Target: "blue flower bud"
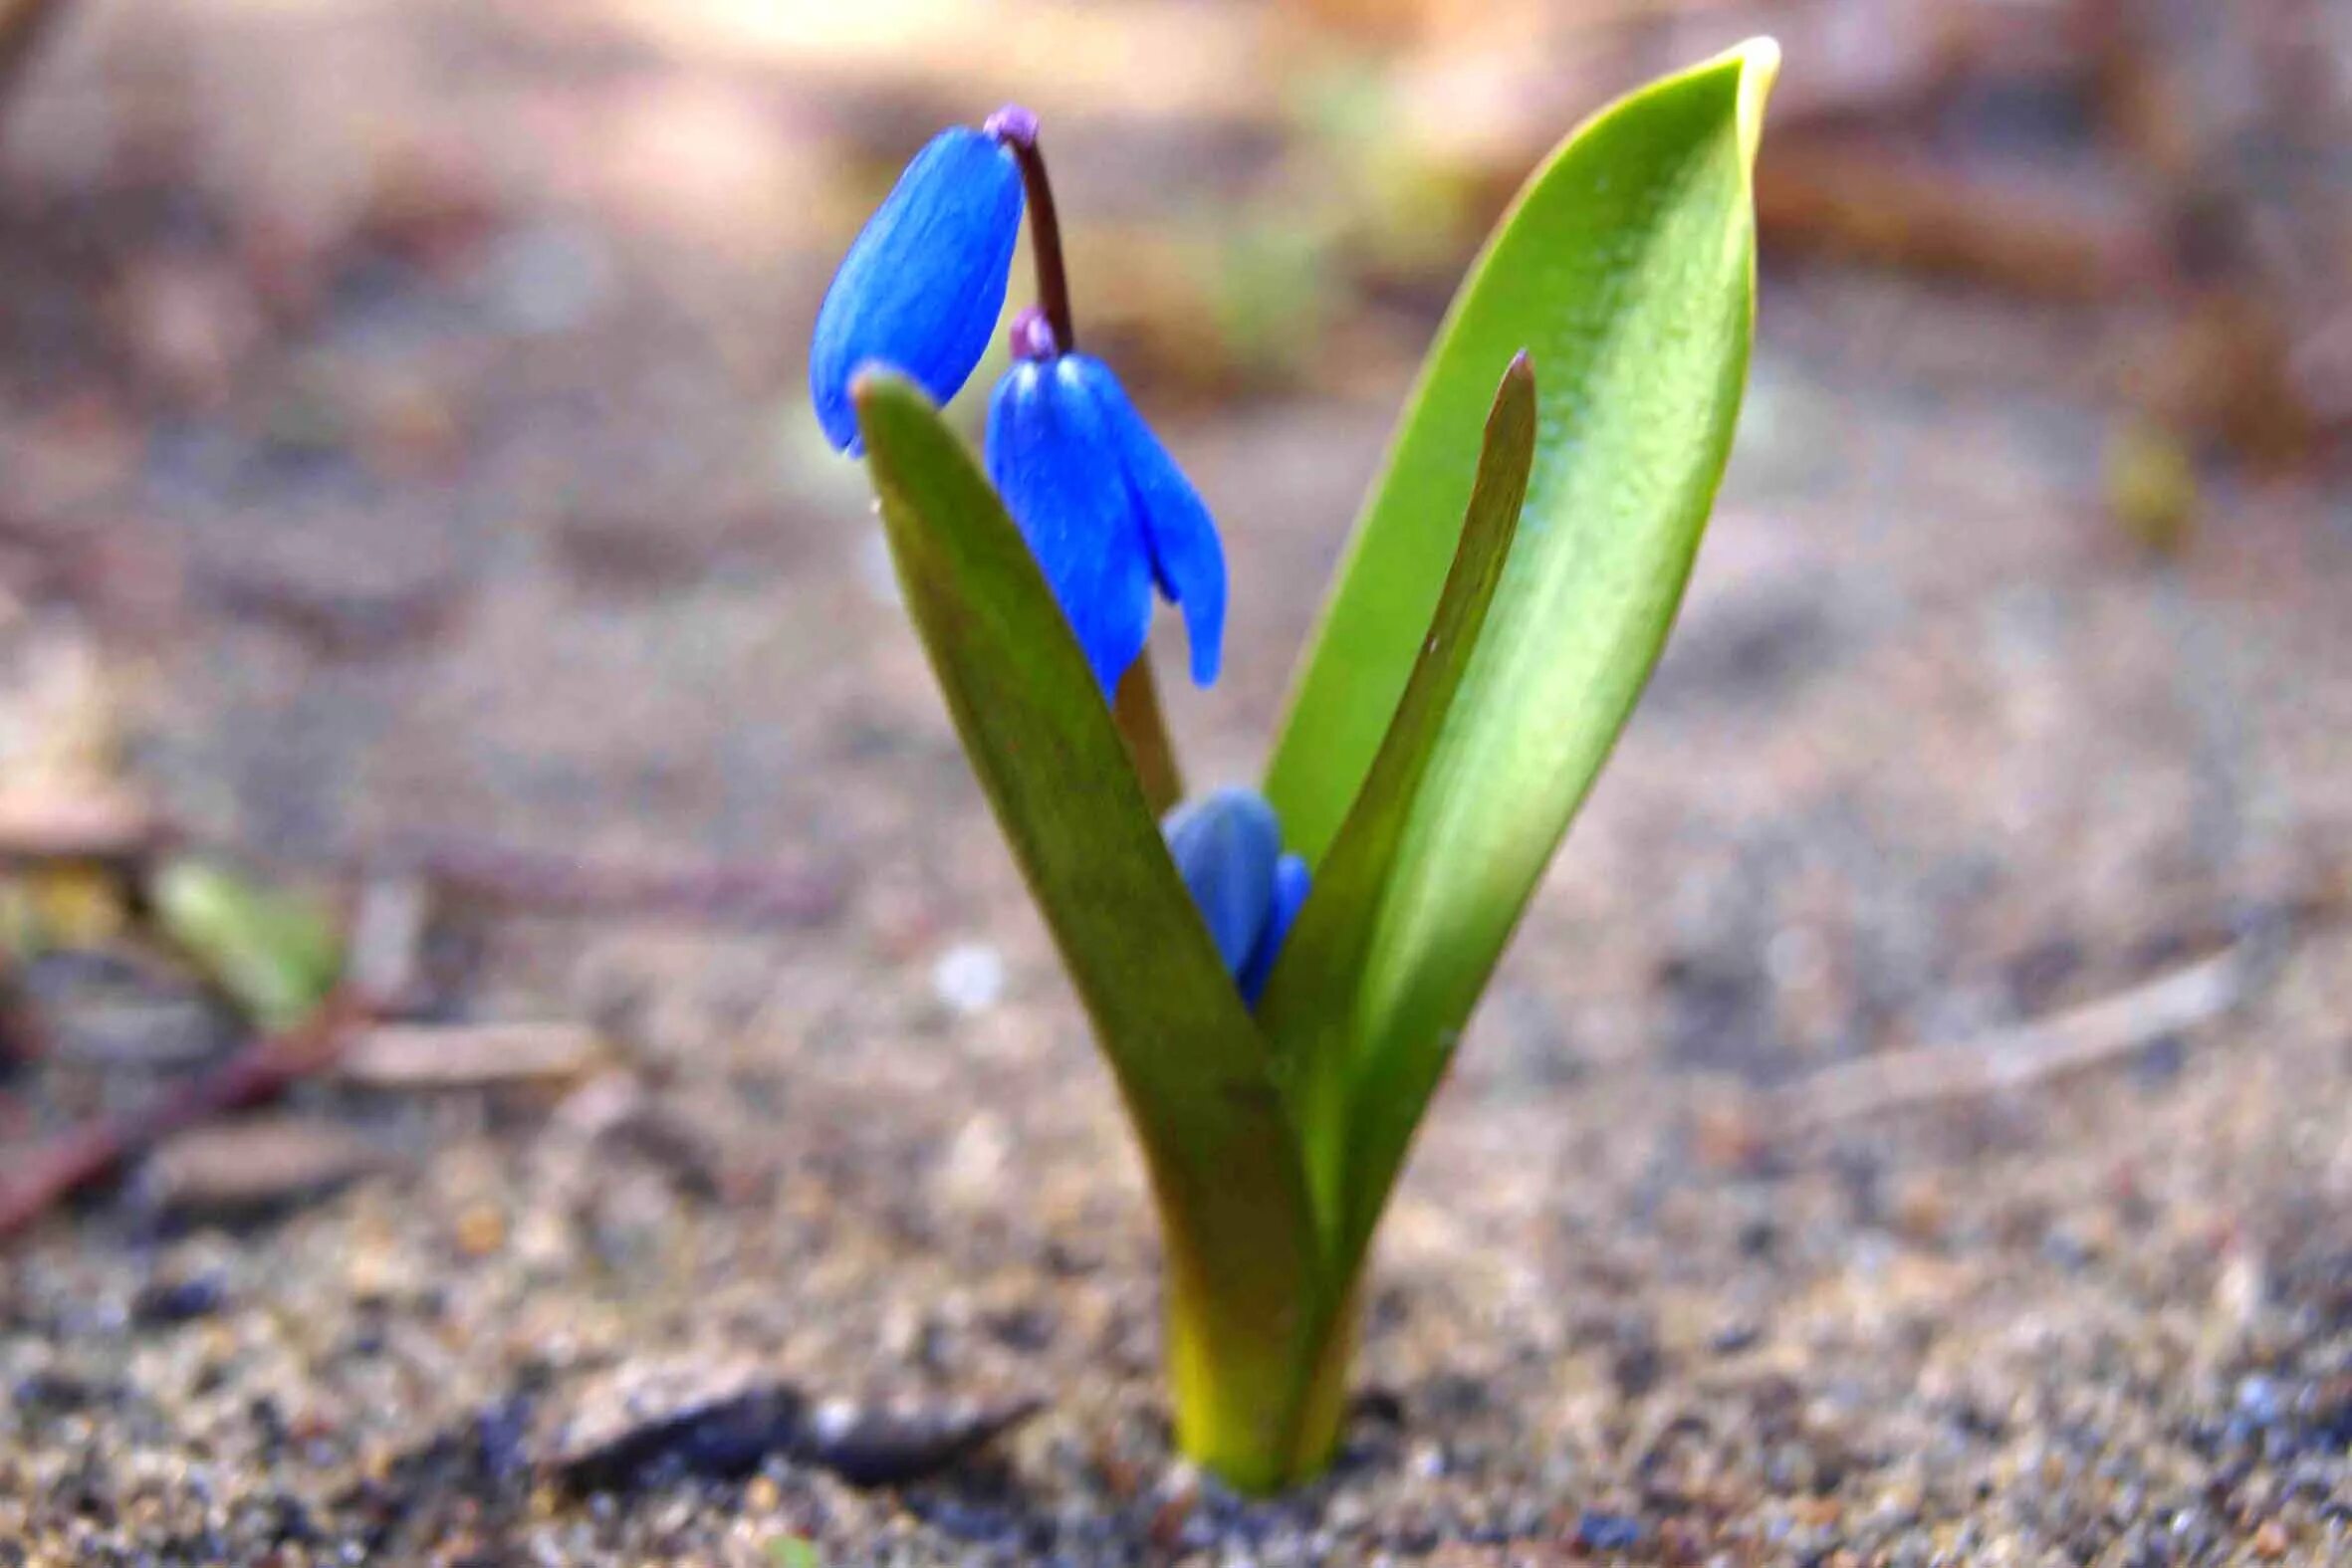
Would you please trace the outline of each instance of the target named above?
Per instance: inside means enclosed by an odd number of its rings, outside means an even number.
[[[1281,851],[1279,822],[1271,805],[1254,790],[1229,786],[1180,804],[1163,820],[1163,833],[1179,872],[1201,913],[1228,972],[1238,973],[1256,950],[1274,904],[1277,864]]]
[[[1256,1006],[1281,948],[1309,892],[1309,872],[1300,856],[1281,853],[1280,826],[1272,806],[1256,791],[1238,787],[1220,789],[1180,805],[1163,820],[1163,831],[1174,861],[1246,1003]]]
[[[1024,203],[1024,187],[1016,157],[997,137],[977,128],[954,127],[936,136],[919,152],[848,250],[818,314],[810,360],[810,384],[821,425],[836,449],[854,454],[863,450],[849,396],[849,380],[866,363],[882,362],[909,376],[942,405],[960,389],[980,360],[1004,304]]]
[[[1107,366],[1085,354],[1056,352],[1050,328],[1028,311],[1014,325],[1017,362],[995,390],[986,437],[987,470],[1027,538],[1105,693],[1112,692],[1145,645],[1153,584],[1185,613],[1193,679],[1205,687],[1218,675],[1228,586],[1221,544],[1207,507],[1133,406]]]
[[[1310,874],[1306,863],[1299,855],[1285,853],[1276,864],[1272,911],[1254,950],[1237,977],[1245,1002],[1254,1008],[1265,990],[1276,960],[1310,890]]]

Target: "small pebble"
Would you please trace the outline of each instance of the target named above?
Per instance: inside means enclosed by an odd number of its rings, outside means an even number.
[[[457,1242],[460,1250],[470,1257],[485,1257],[499,1250],[505,1241],[506,1230],[504,1218],[496,1208],[486,1204],[469,1207],[460,1217],[457,1226]]]
[[[218,1273],[202,1272],[181,1277],[154,1280],[141,1290],[131,1305],[132,1320],[144,1328],[170,1326],[209,1316],[218,1311],[226,1300],[226,1287]]]
[[[1006,980],[1004,960],[996,947],[982,943],[961,943],[949,949],[935,964],[932,977],[934,991],[941,1003],[959,1015],[970,1015],[985,1011],[1002,1000]]]
[[[1589,1509],[1579,1514],[1575,1532],[1575,1543],[1587,1551],[1613,1552],[1629,1550],[1641,1542],[1644,1532],[1639,1520],[1624,1515]]]

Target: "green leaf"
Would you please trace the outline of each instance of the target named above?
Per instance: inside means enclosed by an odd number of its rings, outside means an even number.
[[[1289,1382],[1320,1283],[1303,1175],[1265,1044],[1177,872],[1098,686],[1024,539],[968,453],[920,391],[899,376],[869,371],[852,391],[898,578],[972,764],[1075,982],[1143,1144],[1168,1242],[1180,1419],[1192,1413],[1186,1448],[1248,1483],[1254,1455],[1277,1447],[1286,1414],[1262,1392]],[[1237,1390],[1231,1412],[1197,1415],[1221,1402],[1196,1392],[1210,1386]]]
[[[1456,299],[1400,427],[1298,679],[1266,786],[1292,845],[1319,862],[1358,795],[1410,677],[1472,483],[1479,422],[1495,367],[1523,345],[1543,365],[1533,474],[1512,555],[1403,834],[1358,988],[1348,1154],[1349,1236],[1367,1235],[1451,1048],[1553,850],[1615,742],[1669,629],[1725,464],[1745,380],[1755,300],[1752,165],[1778,50],[1763,39],[1620,100],[1576,131],[1525,188]]]
[[[1505,565],[1528,487],[1535,433],[1535,379],[1523,353],[1507,367],[1488,418],[1475,483],[1450,569],[1407,685],[1363,787],[1326,855],[1258,1006],[1258,1019],[1277,1050],[1281,1076],[1289,1089],[1316,1207],[1330,1236],[1343,1211],[1350,1046],[1362,1028],[1350,1005],[1409,816],[1473,653]]]
[[[280,1030],[299,1024],[323,1003],[340,976],[344,954],[328,913],[305,900],[256,885],[209,861],[179,857],[164,864],[149,882],[148,895],[159,925],[170,939],[202,965],[216,985],[265,1029]]]

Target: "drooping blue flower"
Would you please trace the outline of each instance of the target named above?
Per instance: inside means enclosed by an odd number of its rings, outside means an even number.
[[[1207,507],[1133,406],[1107,365],[1085,354],[1060,352],[1041,314],[1025,310],[1013,327],[1016,362],[996,388],[986,434],[987,471],[1028,540],[1105,693],[1110,694],[1145,646],[1153,585],[1184,612],[1193,680],[1206,687],[1219,673],[1227,588],[1223,550]]]
[[[1024,187],[1017,159],[995,133],[957,126],[935,136],[915,157],[845,255],[817,316],[810,361],[811,390],[821,424],[835,449],[854,454],[863,450],[849,396],[849,381],[865,363],[882,362],[912,378],[942,405],[961,388],[983,355],[1003,306],[1024,205]]]
[[[1261,794],[1245,788],[1228,786],[1179,805],[1163,820],[1163,832],[1178,870],[1201,913],[1220,956],[1248,1004],[1255,1005],[1308,889],[1308,870],[1299,856],[1282,853],[1278,816]]]

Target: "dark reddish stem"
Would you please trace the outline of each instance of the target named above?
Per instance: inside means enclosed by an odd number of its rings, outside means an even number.
[[[710,866],[670,866],[596,862],[562,852],[546,852],[461,837],[430,837],[397,842],[371,859],[418,876],[440,891],[522,912],[552,915],[632,917],[664,913],[703,920],[796,925],[822,922],[838,911],[844,893],[837,879],[820,870],[753,863]]]
[[[0,1176],[0,1240],[24,1229],[78,1192],[109,1177],[176,1133],[219,1114],[274,1099],[292,1085],[333,1063],[348,1033],[369,1015],[365,1004],[347,994],[331,998],[303,1024],[252,1043],[193,1080],[130,1112],[86,1123],[29,1152]]]
[[[984,127],[1015,155],[1026,189],[1039,302],[1060,352],[1074,350],[1076,341],[1058,220],[1051,182],[1039,142],[1037,115],[1021,106],[1008,106],[990,116]]]

